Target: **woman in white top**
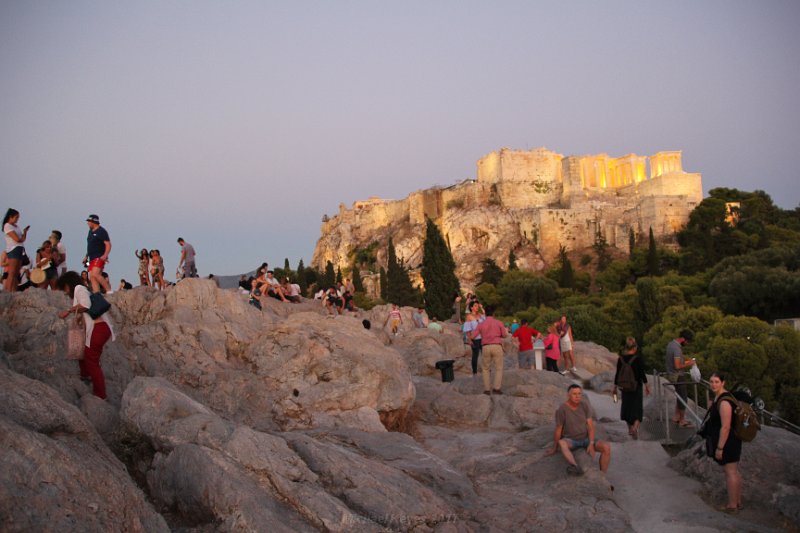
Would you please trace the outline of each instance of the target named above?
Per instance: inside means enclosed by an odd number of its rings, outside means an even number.
[[[4,290],[11,292],[15,292],[18,286],[20,270],[23,258],[27,256],[23,244],[25,242],[29,229],[28,225],[21,231],[17,225],[20,215],[17,210],[9,208],[3,220],[3,233],[5,234],[7,259],[8,265],[7,277],[4,282]]]
[[[73,306],[57,315],[63,319],[73,313],[83,313],[86,335],[84,358],[79,361],[81,381],[92,383],[94,395],[102,399],[106,399],[105,379],[100,363],[100,358],[105,344],[109,339],[113,341],[114,337],[108,312],[93,320],[86,312],[91,306],[90,290],[82,284],[80,275],[73,271],[68,271],[58,279],[57,286],[73,299]]]

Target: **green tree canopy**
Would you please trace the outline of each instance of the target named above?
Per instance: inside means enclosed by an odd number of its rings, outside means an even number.
[[[556,306],[558,301],[557,290],[557,284],[550,279],[527,271],[515,270],[505,273],[497,287],[497,291],[504,314],[513,314],[518,311],[526,309],[532,306],[537,307],[541,305]]]
[[[489,258],[484,258],[481,263],[482,265],[482,270],[479,276],[479,284],[487,283],[494,285],[498,285],[504,274],[503,270],[499,267],[493,259]]]

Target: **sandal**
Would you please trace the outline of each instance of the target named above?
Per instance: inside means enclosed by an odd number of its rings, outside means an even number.
[[[686,428],[691,428],[695,427],[689,422],[685,420],[683,422],[679,423],[678,424],[679,427]]]
[[[733,508],[725,506],[718,508],[719,511],[729,514],[737,514],[739,510],[738,507],[733,507]]]

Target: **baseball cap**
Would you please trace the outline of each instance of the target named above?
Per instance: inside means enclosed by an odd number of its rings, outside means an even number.
[[[87,217],[86,221],[88,222],[90,221],[94,223],[99,224],[100,222],[99,216],[95,214],[91,214]]]

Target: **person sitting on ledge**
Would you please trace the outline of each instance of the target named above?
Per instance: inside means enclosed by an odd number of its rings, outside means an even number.
[[[266,272],[266,285],[262,289],[262,294],[266,288],[266,295],[270,296],[276,299],[278,299],[284,302],[288,302],[281,287],[281,285],[278,279],[274,277],[274,273],[271,269]]]
[[[337,314],[343,314],[344,307],[344,303],[338,294],[335,287],[330,287],[323,299],[323,303],[329,315],[334,316]]]
[[[438,332],[440,335],[443,331],[443,327],[436,316],[434,316],[428,324],[427,327],[429,329]]]
[[[412,312],[412,319],[414,324],[416,328],[426,328],[426,322],[425,311],[423,307],[419,307]]]
[[[354,312],[358,311],[358,307],[356,306],[353,293],[346,289],[342,295],[343,305],[343,309],[348,310],[346,311]]]
[[[554,446],[544,455],[548,456],[554,454],[559,450],[568,463],[567,473],[573,475],[582,475],[583,471],[576,461],[572,451],[578,449],[585,448],[587,453],[594,459],[596,453],[600,452],[599,465],[602,472],[607,472],[611,457],[611,447],[606,441],[595,440],[595,430],[592,418],[592,406],[583,398],[581,385],[573,384],[567,388],[568,394],[567,401],[558,408],[555,414]]]
[[[281,288],[286,299],[294,303],[300,303],[302,299],[299,285],[290,283],[289,278],[284,278]]]

